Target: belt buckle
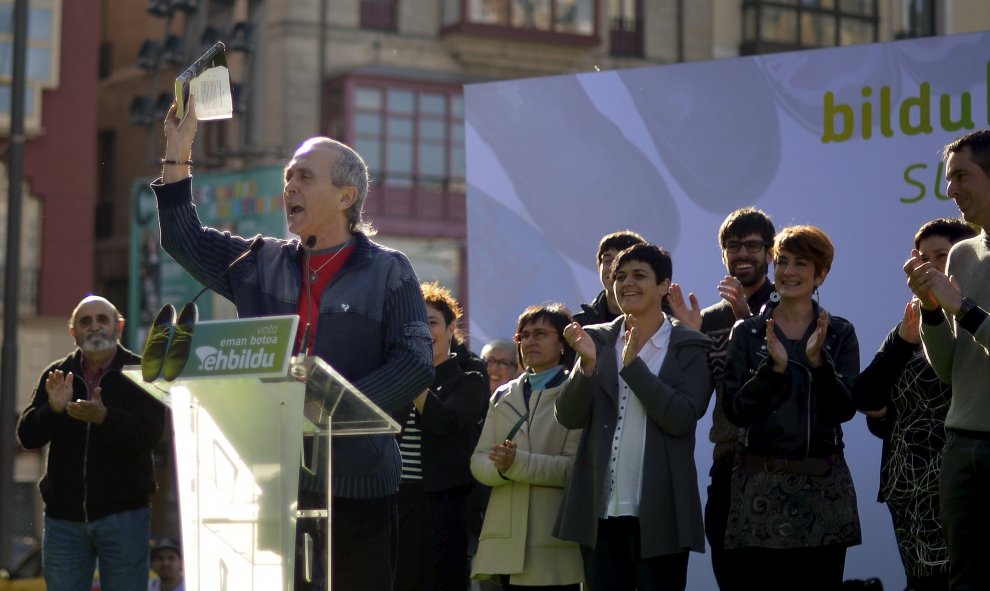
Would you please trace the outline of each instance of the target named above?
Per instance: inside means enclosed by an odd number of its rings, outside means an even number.
[[[783,462],[784,462],[782,470],[775,467],[776,462],[780,460],[780,458],[767,457],[765,455],[763,458],[764,470],[766,473],[775,472],[786,472],[788,469],[788,458],[783,458]],[[775,466],[773,470],[771,470],[771,466]]]

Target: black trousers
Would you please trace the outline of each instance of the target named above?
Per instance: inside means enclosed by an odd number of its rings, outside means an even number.
[[[943,527],[949,550],[950,589],[957,591],[985,590],[990,580],[990,535],[990,506],[987,501],[990,496],[990,439],[978,434],[948,430],[946,443],[942,453],[942,466],[940,474],[940,505]]]
[[[731,453],[714,461],[710,472],[711,482],[707,489],[707,500],[705,506],[705,533],[709,544],[714,575],[721,591],[743,591],[744,587],[740,587],[739,574],[747,571],[747,566],[739,560],[737,551],[724,549],[725,534],[730,505],[731,475],[735,455]]]
[[[624,516],[599,520],[596,548],[581,547],[585,570],[586,586],[591,591],[685,591],[686,585],[689,551],[649,558],[641,558],[640,525],[638,517]]]
[[[393,591],[464,591],[468,585],[469,565],[467,547],[467,531],[464,516],[468,487],[459,487],[443,491],[425,492],[421,483],[401,482],[398,496],[399,538],[396,575],[393,587]]]
[[[372,499],[353,499],[336,497],[332,498],[332,583],[334,591],[391,591],[397,555],[397,515],[395,494],[387,497]],[[324,591],[327,569],[326,558],[326,528],[323,520],[301,519],[297,524],[296,537],[295,589],[299,591]],[[314,538],[312,582],[306,583],[303,576],[303,536],[307,532]],[[306,491],[300,491],[300,508],[320,507],[322,503],[319,499],[309,498]]]
[[[742,588],[766,591],[834,591],[842,582],[847,547],[839,545],[831,545],[808,548],[782,549],[755,548],[751,547],[734,550],[750,567],[741,577]]]

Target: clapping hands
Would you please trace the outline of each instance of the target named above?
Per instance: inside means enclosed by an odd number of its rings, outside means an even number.
[[[597,354],[595,346],[591,339],[581,326],[576,322],[572,322],[564,328],[563,335],[568,344],[575,350],[581,361],[581,366],[583,373],[587,376],[591,375],[595,367],[597,359]]]
[[[96,387],[90,400],[82,400],[72,401],[74,376],[72,372],[64,373],[60,370],[52,370],[45,381],[45,387],[49,400],[49,405],[53,412],[58,413],[66,412],[71,418],[96,424],[102,424],[106,417],[108,411],[102,401],[102,391],[101,387]]]

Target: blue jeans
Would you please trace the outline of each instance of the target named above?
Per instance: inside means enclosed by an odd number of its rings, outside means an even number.
[[[148,587],[149,567],[150,508],[114,514],[88,523],[62,520],[44,516],[45,527],[43,541],[43,565],[45,582],[49,591],[87,591],[91,589],[94,571],[98,558],[102,591],[146,591]]]
[[[943,450],[940,480],[940,506],[945,534],[949,551],[949,569],[950,589],[957,591],[985,589],[990,578],[990,564],[987,559],[990,554],[990,471],[990,440],[965,436],[951,430],[947,431],[946,443]]]

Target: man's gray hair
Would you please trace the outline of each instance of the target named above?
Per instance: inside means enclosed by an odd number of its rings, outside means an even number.
[[[492,350],[502,350],[516,356],[516,343],[510,339],[499,338],[491,341],[484,345],[479,356],[485,358]]]
[[[331,173],[331,179],[334,185],[338,187],[354,186],[357,190],[356,200],[346,212],[351,232],[359,232],[369,236],[375,235],[376,231],[370,222],[363,221],[364,206],[368,195],[370,185],[368,168],[366,163],[357,151],[343,143],[328,137],[318,136],[306,140],[297,151],[316,146],[321,146],[333,151],[337,154]]]

